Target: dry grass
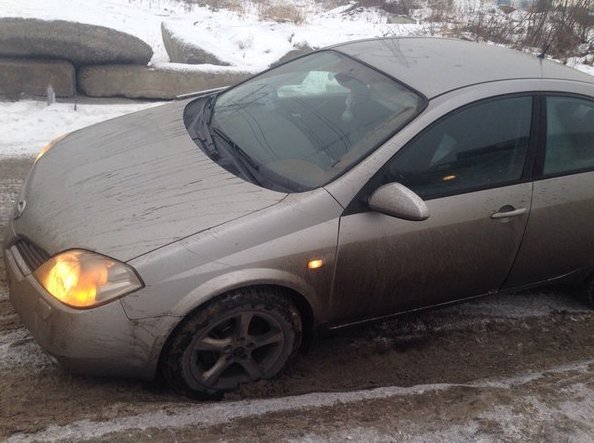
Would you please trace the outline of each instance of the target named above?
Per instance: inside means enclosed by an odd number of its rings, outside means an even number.
[[[306,14],[304,10],[292,4],[272,4],[267,2],[261,4],[259,11],[260,19],[265,20],[270,20],[278,22],[284,22],[293,23],[297,25],[300,25],[306,22]]]
[[[594,16],[591,12],[594,8],[594,0],[567,0],[554,4],[549,0],[539,0],[521,15],[514,18],[509,16],[509,11],[501,8],[499,13],[495,9],[490,15],[480,12],[456,24],[450,28],[453,36],[460,35],[465,35],[474,40],[481,41],[489,41],[521,49],[546,52],[546,54],[565,62],[571,57],[591,57],[594,53]]]
[[[242,16],[256,13],[261,20],[270,20],[278,22],[287,22],[299,25],[305,23],[307,18],[306,12],[301,8],[289,2],[283,3],[273,0],[176,0],[186,6],[189,13],[193,6],[206,7],[214,11],[225,9],[236,13]]]

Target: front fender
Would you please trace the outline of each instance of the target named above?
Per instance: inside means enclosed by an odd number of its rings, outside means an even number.
[[[183,317],[204,303],[223,294],[234,290],[252,286],[262,286],[269,285],[289,289],[303,296],[311,307],[316,317],[325,316],[322,304],[314,286],[306,281],[303,277],[283,270],[268,268],[250,268],[235,271],[227,274],[220,275],[207,281],[190,292],[171,309],[170,315]]]

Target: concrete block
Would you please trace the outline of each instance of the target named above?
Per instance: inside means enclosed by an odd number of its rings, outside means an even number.
[[[65,59],[71,61],[75,66],[95,64],[111,64],[115,63],[138,64],[146,65],[150,60],[153,54],[152,49],[149,45],[137,37],[106,27],[59,20],[44,20],[24,18],[0,18],[0,57],[9,57],[55,59]]]
[[[285,55],[275,62],[269,66],[274,67],[289,61],[293,59],[309,53],[313,51],[314,49],[307,45],[300,45],[302,46],[297,46],[293,49],[285,54]]]
[[[388,14],[387,21],[388,24],[415,24],[418,22],[410,17],[402,15],[392,14]]]
[[[212,66],[203,66],[166,63],[151,67],[145,67],[134,65],[109,65],[84,67],[79,70],[78,77],[79,90],[88,96],[99,97],[108,97],[121,96],[131,98],[164,99],[171,99],[183,94],[235,84],[254,74],[234,68],[227,68]]]
[[[70,97],[74,95],[76,91],[76,75],[74,66],[70,63],[66,61],[50,60],[33,60],[0,58],[0,95],[18,95],[22,93],[27,95],[40,96],[45,96],[48,84],[52,85],[56,96],[61,97]]]
[[[175,63],[194,64],[209,64],[225,66],[229,66],[229,63],[222,61],[214,54],[177,34],[174,29],[169,26],[164,22],[161,22],[161,29],[163,42],[168,55],[171,62]]]

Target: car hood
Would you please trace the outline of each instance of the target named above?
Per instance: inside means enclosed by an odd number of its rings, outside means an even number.
[[[73,248],[83,248],[126,261],[177,240],[254,212],[279,202],[286,194],[268,190],[247,182],[223,169],[204,154],[190,138],[183,124],[182,115],[187,100],[156,107],[101,123],[70,134],[59,142],[34,165],[18,199],[27,201],[22,215],[13,222],[15,233],[30,240],[51,254]]]

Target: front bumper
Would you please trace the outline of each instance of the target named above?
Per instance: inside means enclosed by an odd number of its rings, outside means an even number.
[[[119,300],[92,309],[80,310],[67,307],[48,294],[31,273],[14,244],[15,235],[9,222],[5,243],[4,257],[8,279],[11,302],[25,326],[44,350],[71,372],[105,376],[117,376],[150,379],[154,378],[157,363],[152,351],[156,334],[149,332],[155,329],[157,323],[148,324],[138,321],[131,321],[126,315]]]

